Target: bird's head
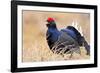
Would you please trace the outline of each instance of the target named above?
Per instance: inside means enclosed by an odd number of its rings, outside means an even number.
[[[56,28],[56,24],[54,18],[49,17],[47,20],[47,22],[46,26],[48,27],[52,27]]]

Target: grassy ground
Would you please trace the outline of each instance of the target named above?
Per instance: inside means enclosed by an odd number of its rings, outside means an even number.
[[[81,51],[81,55],[76,53],[75,52],[71,58],[70,59],[70,54],[64,54],[64,56],[57,54],[52,53],[52,52],[49,48],[46,41],[45,37],[44,37],[40,36],[42,37],[36,38],[31,37],[33,38],[28,38],[31,40],[27,40],[25,44],[25,41],[24,43],[23,47],[24,45],[23,50],[23,62],[31,62],[35,61],[33,62],[40,61],[55,61],[64,60],[68,60],[83,59],[89,59],[89,57],[90,56],[86,55],[86,51],[84,47],[80,47]]]

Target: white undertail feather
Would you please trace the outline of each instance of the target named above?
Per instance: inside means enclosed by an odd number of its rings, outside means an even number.
[[[72,24],[72,26],[76,28],[80,33],[83,37],[83,32],[82,28],[78,23],[77,21],[73,21]]]
[[[72,26],[75,26],[74,23],[75,22],[72,22]]]

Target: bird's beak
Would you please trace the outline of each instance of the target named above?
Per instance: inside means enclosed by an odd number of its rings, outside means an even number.
[[[48,26],[48,21],[46,19],[45,25]]]
[[[49,21],[47,20],[45,21],[49,23]]]
[[[46,24],[47,28],[50,24]]]

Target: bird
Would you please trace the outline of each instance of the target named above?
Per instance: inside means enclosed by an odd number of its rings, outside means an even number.
[[[68,54],[70,53],[72,57],[73,52],[74,53],[75,52],[80,54],[81,53],[80,50],[80,46],[84,46],[87,51],[87,55],[90,55],[90,47],[86,40],[85,40],[84,36],[81,35],[81,34],[75,27],[71,26],[66,26],[68,27],[60,30],[59,31],[56,25],[56,23],[54,19],[54,18],[49,17],[46,21],[47,21],[47,24],[46,25],[48,29],[47,30],[46,35],[46,39],[49,47],[52,52],[57,54],[61,54],[61,55],[69,53]]]

